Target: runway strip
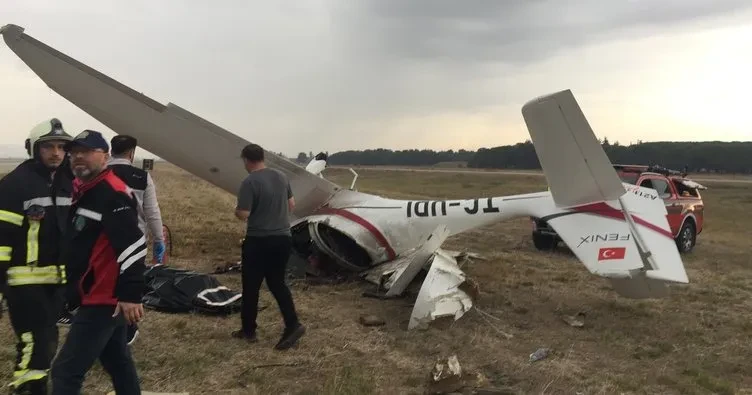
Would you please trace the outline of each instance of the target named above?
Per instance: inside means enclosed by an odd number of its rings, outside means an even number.
[[[353,170],[395,171],[418,172],[440,173],[461,174],[499,175],[541,176],[543,176],[542,171],[530,170],[507,170],[485,169],[472,170],[456,168],[426,168],[404,167],[372,166],[353,166]],[[688,178],[697,182],[714,183],[729,183],[752,184],[752,177],[746,178],[720,178],[694,177],[690,174]],[[348,166],[329,166],[329,168],[348,169]]]

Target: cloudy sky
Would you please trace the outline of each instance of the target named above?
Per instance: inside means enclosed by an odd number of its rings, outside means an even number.
[[[173,102],[249,140],[290,155],[305,151],[387,148],[473,149],[521,142],[528,137],[520,112],[521,104],[534,97],[566,88],[573,89],[598,136],[624,142],[663,140],[752,140],[752,119],[749,95],[752,81],[752,0],[276,0],[272,1],[124,0],[1,0],[0,22],[22,25],[28,34],[163,103]],[[98,127],[111,137],[112,132],[50,90],[0,41],[0,118],[3,122],[0,144],[17,144],[22,153],[23,140],[31,126],[51,116],[59,117],[71,132]]]

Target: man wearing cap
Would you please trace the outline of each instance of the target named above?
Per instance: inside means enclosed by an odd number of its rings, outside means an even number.
[[[57,349],[58,337],[56,321],[62,309],[65,278],[64,261],[61,257],[62,235],[71,202],[72,176],[63,147],[73,137],[66,133],[60,120],[52,118],[37,125],[31,130],[25,144],[30,157],[0,180],[0,302],[6,295],[11,325],[17,337],[16,354],[11,390],[15,394],[47,394],[47,372]]]
[[[137,203],[131,189],[106,166],[109,155],[109,146],[100,132],[85,130],[64,146],[70,155],[71,168],[75,178],[71,209],[66,231],[65,257],[68,283],[68,304],[77,308],[67,338],[53,364],[51,371],[53,394],[80,394],[85,375],[97,359],[110,375],[116,394],[140,394],[138,375],[126,339],[126,327],[141,320],[144,312],[141,300],[145,287],[144,277],[146,248],[145,237],[138,225]]]

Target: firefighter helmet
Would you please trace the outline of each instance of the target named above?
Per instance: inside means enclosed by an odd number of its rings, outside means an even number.
[[[38,155],[38,148],[37,143],[45,141],[58,140],[68,141],[72,140],[72,136],[66,133],[60,120],[56,118],[52,118],[37,125],[31,130],[28,137],[25,142],[25,147],[29,156],[33,158]]]

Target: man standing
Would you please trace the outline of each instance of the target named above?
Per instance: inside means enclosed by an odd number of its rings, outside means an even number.
[[[305,332],[305,327],[299,323],[291,293],[285,282],[286,266],[292,246],[289,215],[294,207],[294,200],[288,179],[283,173],[275,169],[267,168],[264,163],[264,150],[258,144],[248,144],[240,153],[249,174],[240,187],[237,198],[236,217],[247,222],[247,227],[242,249],[242,289],[241,329],[233,332],[232,336],[236,338],[244,338],[253,342],[257,340],[256,333],[259,292],[262,281],[266,279],[267,286],[277,301],[286,328],[275,348],[279,350],[286,349],[294,345]]]
[[[137,138],[127,135],[119,135],[112,138],[110,142],[111,152],[111,158],[108,163],[108,167],[134,191],[138,204],[139,226],[144,234],[150,233],[153,241],[153,257],[157,264],[162,264],[165,248],[162,219],[154,183],[150,173],[133,165],[137,143]]]
[[[165,250],[163,231],[163,226],[154,183],[150,173],[133,165],[137,143],[137,138],[127,135],[119,135],[111,138],[111,158],[108,163],[108,167],[132,189],[136,197],[139,220],[139,227],[144,234],[150,233],[152,237],[152,254],[157,264],[162,264]],[[127,341],[130,346],[139,334],[138,325],[128,325]]]
[[[26,142],[26,149],[31,158],[23,162],[0,181],[0,301],[6,295],[11,324],[18,338],[16,363],[11,387],[15,394],[47,394],[47,373],[57,349],[58,339],[57,319],[62,310],[64,299],[65,268],[61,253],[62,232],[71,203],[72,179],[63,147],[72,137],[65,132],[61,122],[56,119],[49,119],[33,128]]]
[[[144,277],[146,248],[145,237],[138,225],[137,203],[130,188],[106,166],[109,155],[109,145],[98,131],[85,130],[65,146],[70,155],[71,167],[76,178],[72,200],[71,215],[66,232],[67,242],[65,252],[68,283],[68,304],[77,308],[65,342],[52,367],[53,394],[68,395],[79,394],[85,375],[97,359],[110,376],[117,394],[140,394],[140,384],[131,354],[126,342],[126,327],[139,321],[143,315],[142,297],[145,287]]]

